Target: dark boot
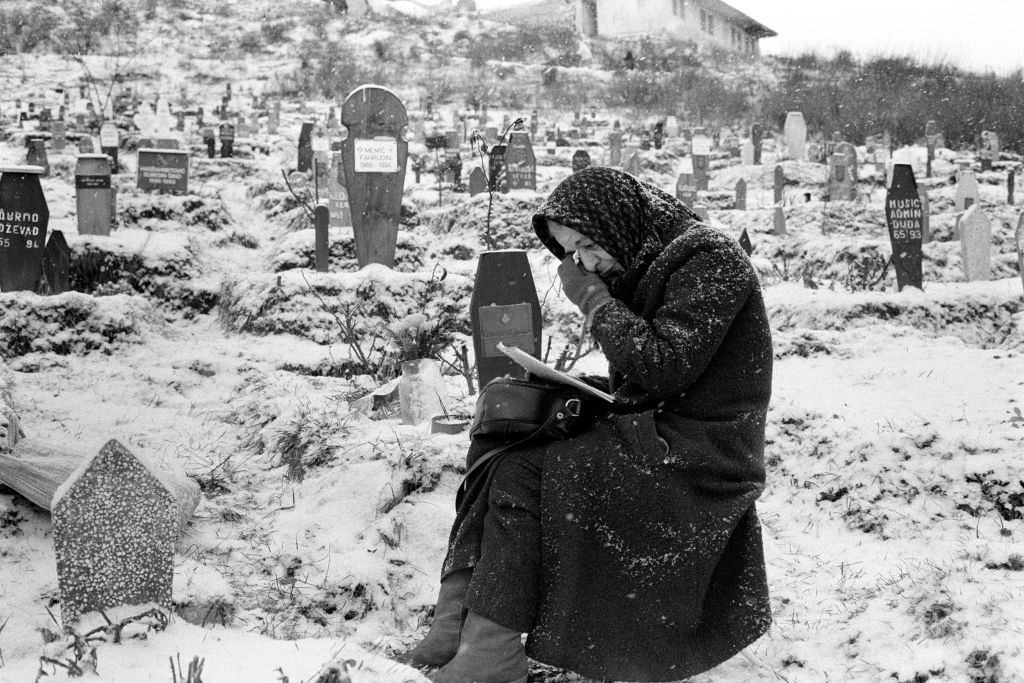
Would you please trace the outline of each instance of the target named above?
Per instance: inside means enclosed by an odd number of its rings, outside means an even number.
[[[472,573],[470,569],[453,572],[442,580],[432,622],[427,635],[418,645],[398,658],[399,662],[417,668],[442,666],[454,657],[459,647],[462,616],[462,605]]]
[[[445,666],[429,678],[436,683],[527,683],[528,666],[525,649],[521,641],[521,633],[504,627],[470,611],[462,628],[461,641],[456,656]]]

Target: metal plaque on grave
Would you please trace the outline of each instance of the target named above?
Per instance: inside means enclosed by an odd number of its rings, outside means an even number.
[[[894,269],[896,273],[898,290],[902,290],[906,285],[922,290],[922,246],[924,231],[924,211],[912,167],[906,164],[896,164],[893,170],[893,180],[887,191],[885,203],[885,214],[892,248]]]
[[[487,180],[486,175],[482,168],[478,166],[474,166],[470,172],[469,179],[469,191],[471,197],[487,191]]]
[[[41,169],[37,167],[10,167],[0,170],[0,292],[21,291],[34,291],[41,276],[49,215],[48,207],[40,182]]]
[[[312,139],[314,124],[311,122],[302,122],[298,142],[298,151],[297,170],[304,173],[312,171],[313,153]]]
[[[573,173],[577,172],[591,165],[591,158],[589,154],[586,150],[577,150],[572,157],[572,169]]]
[[[345,182],[343,160],[341,152],[334,152],[332,156],[332,161],[327,182],[328,195],[329,223],[330,227],[352,227],[351,207]]]
[[[165,149],[139,149],[138,153],[137,184],[138,189],[146,191],[158,191],[176,194],[188,194],[189,155],[188,151]]]
[[[482,387],[493,378],[508,375],[524,379],[526,371],[496,348],[498,342],[519,348],[537,358],[541,350],[542,323],[539,302],[526,251],[520,250],[486,252],[480,255],[471,303],[471,320],[473,341],[478,370],[479,385]]]
[[[62,232],[54,229],[50,234],[44,249],[43,270],[43,289],[42,293],[52,295],[60,294],[70,290],[70,277],[71,251]]]
[[[101,126],[99,135],[101,151],[111,158],[111,168],[113,173],[117,173],[119,169],[118,157],[119,141],[119,133],[117,128],[112,122],[107,122]]]
[[[529,135],[525,132],[519,132],[513,131],[510,135],[508,146],[505,155],[505,162],[508,186],[509,190],[524,189],[536,190],[536,161]]]
[[[402,136],[402,132],[409,122],[405,107],[394,93],[380,86],[364,85],[353,91],[345,100],[341,114],[342,123],[348,128],[348,136],[342,143],[344,174],[351,207],[358,265],[362,267],[370,263],[380,263],[393,268],[408,155],[408,143]]]
[[[781,165],[776,165],[774,169],[773,178],[773,203],[780,206],[783,201],[783,192],[785,184],[785,177],[783,169]]]
[[[49,177],[49,164],[45,146],[45,140],[41,139],[30,139],[28,150],[26,157],[26,165],[31,166],[37,166],[43,169],[42,173],[42,177]]]
[[[111,187],[111,177],[110,158],[103,154],[91,154],[78,156],[75,171],[76,201],[78,232],[83,235],[90,234],[106,236],[110,234],[113,223],[113,199]]]

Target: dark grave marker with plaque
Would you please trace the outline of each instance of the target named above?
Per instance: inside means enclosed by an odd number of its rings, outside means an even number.
[[[520,250],[486,252],[480,255],[471,303],[471,326],[480,388],[496,377],[507,375],[524,379],[526,371],[496,348],[498,342],[519,348],[538,358],[542,348],[541,342],[542,324],[539,303],[526,251]]]
[[[60,294],[70,290],[70,279],[69,275],[72,253],[61,230],[54,230],[50,234],[44,249],[43,268],[43,293],[50,295]]]
[[[763,142],[763,127],[760,123],[756,123],[751,126],[751,141],[753,145],[753,162],[756,166],[761,164]]]
[[[329,264],[329,231],[330,213],[328,207],[321,204],[314,209],[315,245],[315,267],[318,272],[328,272]]]
[[[480,166],[474,166],[470,172],[469,179],[469,191],[471,197],[487,191],[487,181],[486,174]]]
[[[38,167],[9,167],[0,170],[0,292],[23,291],[35,291],[41,275],[49,215],[48,207],[40,182],[40,172]]]
[[[591,159],[589,153],[585,150],[577,150],[572,157],[572,169],[573,173],[577,172],[591,165]]]
[[[345,185],[344,166],[341,152],[333,152],[332,160],[327,182],[328,195],[329,223],[330,227],[352,227],[352,216],[347,187]]]
[[[774,169],[773,178],[773,203],[777,205],[781,205],[783,201],[783,192],[785,184],[785,177],[783,169],[781,165],[776,165]]]
[[[224,122],[219,125],[218,132],[221,145],[221,158],[233,158],[233,149],[235,138],[235,126],[229,122]]]
[[[737,181],[735,188],[735,196],[734,209],[744,211],[747,209],[747,184],[745,179],[741,179]]]
[[[166,149],[139,149],[138,154],[137,177],[137,188],[146,191],[158,191],[176,194],[188,194],[189,153],[185,151]]]
[[[111,173],[119,173],[118,153],[119,147],[119,132],[116,126],[112,122],[107,122],[101,126],[99,134],[101,151],[111,158]]]
[[[739,243],[749,258],[753,251],[753,246],[746,228],[744,228],[739,239]]]
[[[113,198],[111,186],[110,158],[103,154],[79,155],[75,170],[76,202],[78,230],[79,234],[109,235],[113,224]]]
[[[50,168],[45,146],[45,140],[37,138],[30,140],[26,157],[26,165],[40,167],[42,170],[41,177],[49,177]]]
[[[529,135],[523,131],[513,131],[510,135],[508,146],[505,155],[505,161],[508,190],[524,189],[536,190],[536,161]]]
[[[922,246],[924,231],[924,211],[912,167],[907,164],[896,164],[893,168],[893,179],[887,191],[885,203],[885,214],[891,243],[898,290],[908,286],[922,289]]]
[[[297,169],[299,172],[306,173],[312,170],[314,155],[312,141],[314,125],[312,122],[302,122],[298,142],[298,150]]]
[[[352,92],[345,101],[341,113],[342,123],[348,128],[348,137],[342,141],[344,172],[351,206],[357,259],[360,267],[374,262],[393,267],[408,156],[408,144],[402,137],[402,130],[409,124],[406,109],[396,95],[385,88],[374,85],[364,85]]]

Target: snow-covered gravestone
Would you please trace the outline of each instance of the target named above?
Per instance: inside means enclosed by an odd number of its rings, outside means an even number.
[[[344,173],[351,206],[357,259],[360,268],[370,263],[379,263],[393,268],[408,154],[408,143],[402,136],[402,131],[409,122],[405,107],[394,93],[380,86],[365,85],[356,89],[346,98],[341,111],[342,122],[348,129],[348,136],[342,143]]]
[[[735,196],[734,209],[744,211],[747,209],[747,184],[745,179],[741,179],[737,181],[735,188]]]
[[[591,158],[589,154],[586,150],[577,150],[572,157],[572,169],[573,173],[577,172],[591,165]]]
[[[677,117],[673,115],[666,116],[666,120],[664,128],[665,135],[671,138],[678,138],[680,134],[680,125]]]
[[[748,139],[742,143],[740,154],[742,165],[753,165],[754,161],[754,144]]]
[[[34,291],[41,275],[49,216],[48,207],[40,182],[41,168],[33,167],[11,167],[0,169],[0,292]]]
[[[507,185],[509,190],[524,189],[536,190],[536,161],[529,135],[524,131],[512,131],[510,135],[507,149],[505,155],[505,162],[507,178]]]
[[[110,440],[96,454],[86,459],[54,494],[52,505],[53,534],[61,601],[62,620],[65,626],[76,623],[84,613],[126,605],[142,605],[153,603],[169,608],[171,604],[174,550],[180,530],[198,503],[200,494],[194,482],[169,476],[135,455],[115,440]]]
[[[788,112],[784,126],[784,134],[786,145],[787,157],[798,160],[805,160],[807,151],[806,147],[807,141],[807,128],[802,112]]]
[[[480,166],[474,166],[469,175],[469,191],[471,197],[487,191],[487,181],[486,174]]]
[[[508,374],[524,379],[526,370],[496,348],[499,341],[506,346],[514,346],[537,358],[542,349],[541,342],[542,324],[540,307],[527,253],[521,250],[488,251],[480,255],[471,303],[471,322],[475,356],[477,360],[479,384],[482,387],[493,378]]]
[[[1022,214],[1018,220],[1015,232],[1015,242],[1018,261],[1018,267],[1020,276],[1022,281],[1022,285],[1024,285],[1024,214]]]
[[[984,172],[992,170],[994,161],[998,160],[999,152],[999,144],[998,135],[993,131],[982,131],[981,136],[981,147],[980,151],[981,169]]]
[[[896,273],[898,291],[909,285],[922,290],[922,244],[924,228],[924,211],[912,167],[905,164],[897,164],[893,171],[893,180],[887,191],[885,203],[885,212],[892,248],[894,269]]]
[[[976,178],[973,171],[966,169],[961,169],[957,183],[954,201],[955,211],[962,212],[976,204],[980,204],[980,194]]]
[[[991,225],[988,217],[981,209],[979,205],[975,204],[968,208],[959,222],[961,253],[966,281],[987,280],[991,279]]]
[[[781,165],[776,165],[773,174],[773,203],[777,205],[781,205],[783,201],[783,193],[785,182],[785,175]]]

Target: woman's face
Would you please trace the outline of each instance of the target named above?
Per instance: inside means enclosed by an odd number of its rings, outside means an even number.
[[[553,238],[560,244],[567,254],[574,254],[576,260],[586,271],[602,274],[621,272],[625,269],[613,257],[587,237],[572,229],[553,221],[548,220],[548,228]]]

